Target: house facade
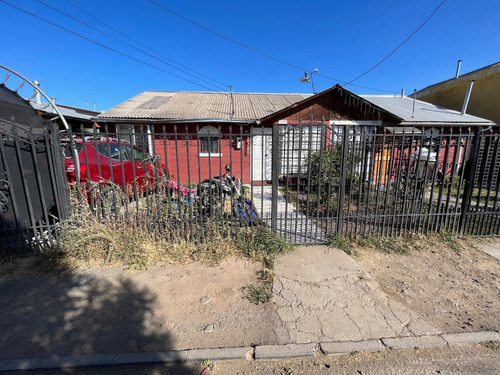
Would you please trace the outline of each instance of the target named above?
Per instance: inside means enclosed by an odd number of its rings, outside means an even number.
[[[442,107],[404,96],[357,95],[338,85],[301,102],[261,119],[260,123],[266,127],[279,126],[285,134],[280,139],[282,165],[280,169],[282,175],[300,173],[300,166],[311,155],[303,150],[315,152],[327,148],[341,138],[347,128],[354,138],[368,140],[375,148],[367,154],[367,158],[371,158],[373,168],[388,171],[387,160],[401,160],[402,153],[412,154],[424,147],[430,152],[435,154],[436,162],[442,165],[451,165],[456,154],[463,159],[466,153],[455,152],[455,148],[465,147],[458,142],[464,142],[464,138],[460,138],[459,134],[470,133],[474,127],[493,125],[491,121]],[[386,182],[391,178],[389,173],[380,174],[379,181]],[[453,142],[453,145],[447,146],[448,152],[444,152],[445,142]],[[458,135],[443,137],[439,134],[447,135],[454,134]],[[411,140],[414,146],[406,146]],[[268,151],[263,155],[271,155]]]
[[[247,183],[252,180],[257,181],[263,178],[258,170],[259,164],[252,161],[253,148],[259,141],[259,135],[252,127],[259,119],[303,100],[309,95],[302,94],[219,93],[211,92],[157,92],[147,91],[99,115],[96,120],[99,124],[110,132],[116,132],[125,140],[140,144],[145,149],[159,156],[161,161],[166,167],[170,178],[186,184],[195,184],[204,179],[225,173],[225,165],[231,165],[232,173]]]
[[[187,184],[195,184],[206,178],[224,173],[225,164],[230,164],[233,173],[245,183],[269,183],[272,178],[273,146],[273,128],[279,127],[279,157],[281,161],[280,176],[297,174],[305,160],[314,152],[329,147],[338,140],[346,129],[355,136],[392,134],[425,134],[435,141],[440,133],[447,134],[479,126],[492,125],[491,121],[458,112],[407,97],[391,96],[359,96],[341,86],[337,85],[315,95],[291,94],[268,94],[173,92],[145,92],[98,116],[97,122],[111,132],[116,132],[126,139],[158,155],[167,168],[169,177]],[[382,165],[392,147],[389,143],[384,143],[371,155]]]

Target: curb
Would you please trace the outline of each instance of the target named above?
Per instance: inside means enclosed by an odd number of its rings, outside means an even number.
[[[160,352],[78,355],[74,356],[22,359],[0,360],[0,372],[30,370],[57,369],[151,363],[164,363],[198,361],[202,361],[206,359],[217,360],[259,360],[310,357],[318,350],[327,355],[341,355],[355,352],[360,353],[375,352],[385,350],[409,350],[414,349],[473,344],[490,341],[500,341],[500,332],[494,331],[417,336],[374,339],[362,341],[349,341],[301,344],[267,345],[205,349],[176,350]]]

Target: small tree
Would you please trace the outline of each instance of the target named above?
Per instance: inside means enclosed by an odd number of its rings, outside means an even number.
[[[311,154],[310,158],[307,159],[305,163],[309,173],[311,186],[317,186],[315,187],[329,185],[331,177],[336,177],[340,176],[341,154],[341,146],[339,144],[329,147],[325,150],[318,151]]]
[[[332,182],[332,178],[339,178],[341,175],[342,153],[342,145],[338,142],[325,149],[313,153],[306,159],[305,164],[308,174],[311,188],[318,191],[321,196],[325,197],[329,194],[338,192],[338,186],[330,186]],[[353,169],[360,161],[359,155],[353,155],[351,150],[347,158],[347,164],[343,167],[347,168],[346,181],[346,187],[351,185],[351,183],[359,181],[358,173]]]

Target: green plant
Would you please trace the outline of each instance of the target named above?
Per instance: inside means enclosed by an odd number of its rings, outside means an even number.
[[[388,253],[407,254],[410,252],[410,248],[408,244],[404,238],[398,237],[390,237],[388,238],[381,238],[377,246],[378,249]]]
[[[445,242],[449,248],[450,248],[458,254],[460,254],[461,251],[461,247],[455,235],[449,231],[443,230],[439,232],[439,236],[443,242]]]
[[[488,341],[486,342],[482,342],[481,344],[486,347],[493,350],[498,351],[500,350],[500,342],[496,341]]]
[[[266,267],[256,272],[257,275],[260,280],[267,284],[272,284],[275,275],[273,270],[269,268]]]
[[[250,258],[263,261],[266,267],[272,269],[274,265],[274,260],[276,255],[285,253],[292,249],[293,245],[283,240],[280,236],[263,225],[260,225],[249,229],[242,235],[236,239],[236,245],[241,252]]]
[[[0,264],[6,264],[10,263],[13,259],[13,257],[6,252],[2,251],[0,251]]]
[[[333,236],[328,237],[327,241],[327,245],[331,247],[335,247],[340,249],[349,255],[353,255],[356,256],[357,254],[356,250],[352,243],[349,242],[345,237],[337,235]]]
[[[310,183],[314,186],[328,184],[330,176],[338,176],[340,173],[340,169],[342,150],[340,143],[336,143],[335,145],[325,150],[318,151],[311,154],[305,162],[308,167],[308,171],[311,177]]]
[[[200,367],[202,370],[209,369],[209,371],[213,371],[214,367],[214,363],[209,359],[206,359],[201,362]]]
[[[356,240],[357,244],[361,247],[371,247],[387,253],[408,254],[411,250],[417,246],[416,244],[417,240],[415,236],[395,237],[378,237],[371,235],[365,237],[361,237]]]
[[[258,305],[261,304],[265,303],[271,300],[271,294],[267,287],[249,285],[245,287],[245,295],[248,300],[253,303]]]
[[[340,168],[343,149],[341,144],[338,142],[325,149],[312,153],[306,160],[304,164],[309,178],[309,184],[312,189],[320,194],[324,199],[328,198],[328,194],[333,194],[338,191],[338,187],[332,187],[331,179],[340,176]],[[347,157],[347,164],[345,167],[347,171],[345,185],[350,187],[350,191],[351,197],[354,196],[354,191],[359,185],[359,176],[354,167],[361,161],[361,156],[349,151]]]
[[[293,245],[287,242],[283,239],[277,233],[272,231],[264,226],[258,226],[253,239],[253,245],[261,252],[266,255],[271,257],[288,252],[293,246]]]

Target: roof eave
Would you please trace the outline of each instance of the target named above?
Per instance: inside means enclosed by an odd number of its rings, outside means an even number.
[[[257,120],[251,119],[231,119],[209,118],[203,118],[181,119],[155,119],[133,118],[110,118],[96,117],[92,119],[97,122],[112,123],[130,124],[137,123],[145,123],[152,124],[163,123],[167,124],[188,123],[228,123],[247,124],[251,124],[256,123]]]
[[[434,122],[428,121],[430,122],[416,121],[402,121],[400,126],[426,126],[449,127],[465,127],[488,126],[492,126],[496,124],[492,122]]]

